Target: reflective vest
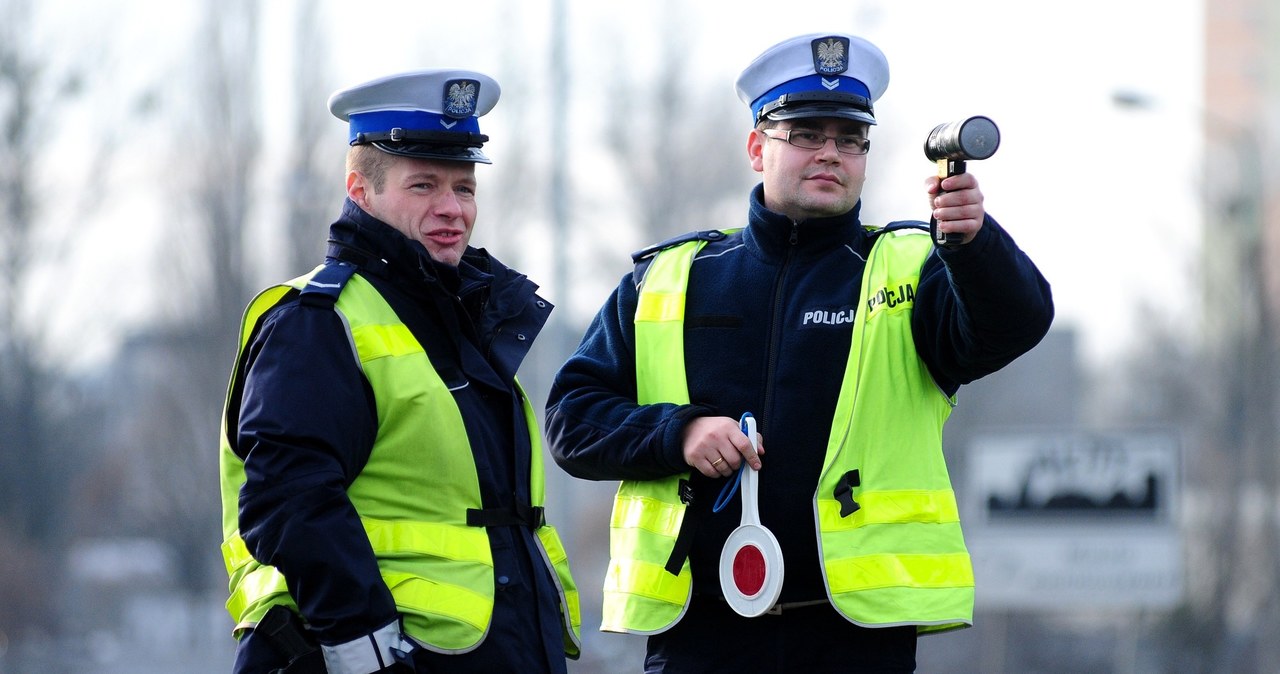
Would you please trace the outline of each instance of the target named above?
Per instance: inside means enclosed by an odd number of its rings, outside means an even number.
[[[486,636],[493,610],[495,585],[492,553],[486,528],[467,525],[467,510],[483,508],[478,477],[460,409],[419,342],[373,286],[356,274],[344,285],[334,307],[347,325],[354,353],[376,399],[378,430],[367,464],[348,488],[348,496],[359,513],[386,584],[403,619],[404,631],[434,651],[455,654],[475,649]],[[223,554],[230,580],[227,608],[238,630],[254,627],[272,605],[283,604],[297,610],[281,572],[252,558],[238,532],[238,494],[245,479],[244,464],[231,449],[224,413],[220,459],[224,533]],[[570,574],[565,549],[554,528],[544,524],[536,530],[538,546],[560,592],[565,652],[575,657],[580,651],[580,614],[578,593]],[[240,348],[242,352],[261,316],[293,289],[302,289],[323,266],[303,276],[260,293],[248,307],[241,327]],[[531,506],[543,506],[545,489],[540,432],[531,405],[517,382],[531,443]],[[427,452],[422,439],[433,438]],[[229,392],[235,388],[236,371]]]
[[[933,246],[930,238],[913,230],[879,232],[865,267],[846,368],[814,501],[820,553],[829,600],[849,621],[866,626],[916,625],[921,634],[968,626],[973,621],[973,572],[960,527],[958,510],[942,451],[942,429],[954,402],[939,389],[916,352],[911,331],[911,314],[921,265]],[[691,596],[691,574],[687,558],[677,576],[664,569],[687,510],[679,495],[684,474],[652,481],[623,481],[618,490],[611,520],[611,558],[604,589],[603,630],[648,634],[666,631],[682,617]],[[660,252],[650,265],[639,293],[635,321],[638,403],[690,403],[683,354],[683,320],[689,272],[694,256],[707,242],[690,241]]]

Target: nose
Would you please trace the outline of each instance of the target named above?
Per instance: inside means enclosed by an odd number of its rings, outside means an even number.
[[[824,160],[830,161],[832,159],[839,161],[840,155],[836,145],[836,136],[828,136],[821,147],[816,150],[817,155]]]
[[[452,191],[444,191],[436,201],[433,209],[437,215],[450,218],[455,218],[460,216],[462,212],[461,205],[457,195]]]

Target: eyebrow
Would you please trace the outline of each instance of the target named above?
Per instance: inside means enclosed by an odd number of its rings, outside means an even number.
[[[437,171],[431,171],[417,171],[406,174],[403,179],[407,182],[414,182],[423,180],[440,181],[444,179],[444,173]],[[471,185],[477,184],[474,175],[467,175],[458,180]]]

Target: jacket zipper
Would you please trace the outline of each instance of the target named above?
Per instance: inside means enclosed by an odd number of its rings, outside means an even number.
[[[758,432],[764,433],[767,423],[767,414],[772,408],[773,384],[781,341],[783,313],[783,290],[795,248],[798,243],[798,222],[792,221],[789,243],[775,289],[772,305],[770,326],[769,353],[766,372],[763,408],[757,416],[759,424]]]

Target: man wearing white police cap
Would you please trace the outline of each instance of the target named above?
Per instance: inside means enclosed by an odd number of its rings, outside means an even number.
[[[479,149],[489,138],[479,132],[478,118],[491,111],[501,94],[497,81],[481,73],[458,70],[428,70],[385,77],[335,93],[329,100],[330,111],[340,119],[349,122],[349,141],[351,145],[371,144],[387,153],[420,158],[492,163]]]
[[[889,82],[888,62],[882,52],[874,44],[855,36],[814,34],[785,41],[767,50],[743,71],[737,82],[738,96],[750,106],[756,123],[764,118],[785,119],[826,116],[851,119],[875,125],[872,104],[884,94]]]
[[[246,311],[224,417],[221,456],[224,544],[231,594],[227,604],[238,640],[236,674],[419,672],[567,672],[566,657],[578,657],[580,642],[578,596],[558,534],[545,518],[541,432],[515,373],[552,309],[529,279],[469,243],[477,213],[475,164],[488,163],[478,119],[492,110],[501,92],[492,77],[466,70],[432,69],[392,75],[334,93],[329,110],[348,125],[347,199],[328,233],[327,259],[310,272],[258,294]]]
[[[740,74],[736,91],[752,113],[746,156],[763,179],[750,195],[746,220],[676,237],[633,254],[634,270],[623,278],[556,379],[547,402],[547,434],[556,463],[578,478],[621,481],[614,507],[602,630],[648,635],[645,672],[914,672],[917,635],[962,628],[972,623],[973,575],[942,450],[942,429],[960,386],[997,370],[1036,345],[1054,316],[1050,288],[1034,265],[987,213],[973,174],[928,178],[922,192],[941,227],[963,234],[963,245],[937,250],[923,222],[861,223],[859,214],[870,149],[868,132],[890,78],[886,58],[876,46],[851,34],[819,33],[792,38],[766,50]],[[740,470],[756,470],[759,524],[775,536],[781,552],[746,554],[741,500],[724,498]],[[747,439],[738,419],[747,412],[758,422],[759,450]]]

